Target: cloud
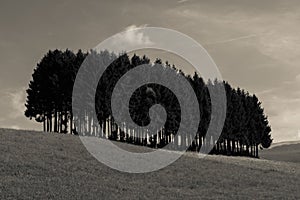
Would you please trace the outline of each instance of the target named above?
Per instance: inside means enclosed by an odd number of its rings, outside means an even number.
[[[187,9],[181,10],[175,9],[171,9],[166,11],[167,13],[173,16],[186,18],[194,20],[200,19],[207,18],[207,16],[200,13],[194,10],[186,8]]]
[[[300,44],[300,40],[298,36],[297,36],[295,32],[287,33],[277,28],[278,29],[275,33],[275,31],[271,31],[263,36],[259,38],[259,42],[260,49],[259,49],[262,53],[275,59],[279,60],[287,65],[292,66],[297,66],[299,62]]]
[[[153,43],[148,36],[141,32],[139,29],[144,28],[148,25],[144,25],[137,27],[139,26],[134,25],[130,25],[132,26],[128,26],[125,30],[127,31],[122,34],[124,40],[133,45],[152,45]]]
[[[19,117],[24,116],[25,107],[26,95],[26,91],[25,87],[20,87],[22,88],[14,89],[5,89],[7,90],[0,92],[4,94],[2,94],[2,99],[1,103],[3,107],[2,110],[2,111],[6,112],[3,114],[7,117],[5,118],[3,117],[0,121],[4,121],[7,118],[14,119],[18,118]]]
[[[11,93],[10,94],[12,106],[14,111],[11,116],[15,118],[24,115],[25,107],[26,94],[26,90],[25,87],[24,87],[19,90]]]
[[[269,115],[269,120],[272,127],[272,135],[275,139],[275,143],[276,142],[287,140],[299,140],[298,130],[300,130],[299,121],[300,123],[300,94],[299,81],[300,75],[296,75],[294,79],[284,83],[282,83],[280,87],[276,87],[257,93],[257,95],[262,102],[267,114]]]
[[[128,45],[136,46],[137,45],[152,45],[153,43],[148,36],[144,34],[141,30],[141,28],[143,28],[147,26],[147,25],[138,26],[134,25],[132,25],[125,28],[125,32],[119,34],[116,42],[121,43],[125,43]]]
[[[182,4],[180,3],[188,2],[188,0],[178,0],[177,3]]]
[[[145,47],[151,48],[151,47],[154,43],[144,30],[142,28],[146,27],[147,25],[146,24],[141,26],[131,25],[129,26],[124,29],[123,32],[118,33],[108,40],[106,40],[99,46],[97,48],[98,51],[105,46],[105,49],[115,52],[117,54],[124,52],[128,52],[131,48],[137,49],[142,48],[147,48]]]
[[[16,88],[8,88],[0,91],[0,127],[3,128],[24,129],[37,130],[41,130],[41,124],[35,122],[35,120],[29,120],[29,119],[25,117],[24,113],[25,109],[26,93],[26,87],[20,87]]]
[[[299,82],[300,82],[300,75],[299,73],[296,77],[296,81]]]

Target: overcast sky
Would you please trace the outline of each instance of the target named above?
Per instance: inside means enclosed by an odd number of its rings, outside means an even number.
[[[43,55],[50,49],[90,49],[109,36],[129,28],[145,26],[155,26],[169,28],[182,32],[193,38],[205,47],[218,66],[224,79],[234,86],[239,86],[258,96],[261,101],[272,127],[272,135],[276,142],[286,140],[300,140],[300,1],[296,0],[199,0],[131,1],[127,0],[113,1],[86,1],[63,0],[51,1],[33,0],[21,1],[8,0],[0,2],[0,65],[1,69],[0,78],[0,127],[7,127],[33,129],[41,129],[41,125],[27,120],[24,116],[25,91],[31,78],[32,71]]]

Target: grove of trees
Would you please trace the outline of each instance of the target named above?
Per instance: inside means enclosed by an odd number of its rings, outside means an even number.
[[[232,88],[228,82],[214,80],[206,82],[196,73],[192,76],[184,74],[183,72],[167,62],[163,63],[159,58],[153,64],[146,56],[140,57],[134,54],[131,58],[125,53],[118,55],[105,51],[99,53],[92,51],[85,53],[80,50],[75,53],[68,49],[64,51],[58,50],[50,51],[43,57],[34,70],[27,93],[25,116],[43,124],[44,132],[54,132],[74,134],[81,132],[92,135],[101,132],[100,137],[123,142],[155,148],[161,148],[167,144],[176,142],[181,145],[185,145],[191,151],[198,151],[207,144],[215,144],[211,154],[238,155],[258,157],[258,148],[268,148],[272,143],[270,126],[260,102],[257,97],[239,88]],[[167,119],[163,128],[156,133],[143,132],[139,127],[133,128],[127,127],[125,123],[117,125],[112,115],[110,102],[113,89],[118,80],[128,71],[142,64],[146,64],[150,67],[157,64],[172,68],[177,73],[185,76],[194,90],[198,100],[201,118],[196,136],[193,138],[188,136],[180,141],[173,140],[180,123],[180,106],[172,91],[162,85],[154,84],[148,84],[136,89],[129,102],[129,111],[134,122],[141,127],[150,123],[149,112],[149,107],[158,103],[164,106],[167,112]],[[89,107],[79,116],[73,116],[72,109],[72,91],[77,72],[87,55],[92,55],[96,57],[108,57],[115,59],[105,71],[98,84],[95,100],[95,106],[97,114],[97,120],[91,116]],[[225,122],[220,138],[205,138],[211,117],[211,107],[209,87],[217,88],[224,83],[227,99],[227,109]]]

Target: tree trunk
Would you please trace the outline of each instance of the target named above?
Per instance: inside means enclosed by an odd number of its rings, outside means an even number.
[[[50,129],[49,128],[49,119],[47,115],[46,119],[47,131],[48,133]]]
[[[71,111],[70,116],[70,132],[72,135],[73,127],[73,115]]]
[[[65,111],[65,121],[64,119],[65,125],[64,123],[65,127],[63,128],[65,128],[64,132],[67,133],[68,133],[68,113],[69,112]]]
[[[243,150],[243,144],[242,146],[241,142],[239,142],[240,146],[240,154],[242,154]]]
[[[57,110],[55,110],[54,113],[54,132],[58,132],[57,127]]]
[[[249,145],[247,144],[246,146],[248,156],[250,154],[249,151]]]
[[[63,123],[62,116],[62,112],[59,112],[59,132],[62,133],[62,127]]]
[[[50,121],[49,127],[50,125],[50,132],[52,132],[52,115],[51,114],[49,119]]]
[[[234,145],[236,145],[235,140],[232,140],[232,153],[235,154],[235,150],[236,146]]]
[[[231,154],[231,148],[230,141],[231,140],[227,139],[227,154]]]
[[[43,131],[46,132],[46,118],[44,114],[43,123]]]
[[[216,144],[217,149],[216,147],[216,153],[219,154],[220,148],[220,143],[218,141]]]
[[[103,127],[104,131],[103,129],[104,134],[104,138],[107,138],[108,135],[106,130],[107,128],[107,121],[105,118]]]
[[[258,158],[259,157],[258,154],[258,144],[256,144],[256,157]]]

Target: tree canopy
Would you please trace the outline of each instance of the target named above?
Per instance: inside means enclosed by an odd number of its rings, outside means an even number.
[[[171,66],[168,62],[164,63],[158,58],[153,64],[146,56],[140,57],[134,54],[131,58],[125,53],[118,55],[105,51],[99,53],[92,51],[85,53],[79,50],[76,54],[68,49],[64,51],[58,50],[51,50],[43,57],[34,70],[27,92],[25,116],[31,119],[35,119],[38,123],[43,123],[43,131],[48,132],[55,132],[76,134],[80,131],[89,134],[104,133],[99,136],[109,139],[157,148],[163,147],[167,144],[176,142],[186,146],[190,151],[199,151],[201,147],[210,144],[216,144],[210,153],[230,155],[241,155],[258,157],[258,148],[268,148],[272,142],[270,125],[260,102],[257,97],[240,88],[232,88],[228,82],[216,80],[204,81],[199,74],[187,75],[173,65]],[[114,120],[111,109],[111,96],[114,88],[120,78],[129,71],[142,64],[146,64],[150,67],[156,64],[160,64],[164,67],[172,68],[174,72],[183,75],[189,82],[194,90],[199,103],[200,116],[201,120],[199,124],[198,131],[195,138],[187,136],[179,141],[174,141],[174,137],[180,124],[180,106],[176,97],[168,88],[158,84],[150,83],[136,89],[129,102],[129,111],[134,122],[139,125],[135,128],[129,127],[124,123],[117,125]],[[97,58],[114,58],[114,60],[105,71],[98,84],[95,99],[95,106],[97,113],[97,120],[89,113],[93,107],[88,108],[79,116],[73,116],[72,109],[72,91],[77,72],[87,55],[91,55]],[[206,134],[210,120],[215,116],[211,116],[211,100],[208,88],[218,89],[222,83],[225,87],[227,100],[227,109],[226,118],[220,138],[207,138]],[[145,132],[137,127],[144,126],[150,123],[149,108],[156,104],[161,104],[166,109],[167,119],[163,128],[156,133]],[[83,89],[89,86],[83,85]],[[84,95],[79,98],[86,98]]]

